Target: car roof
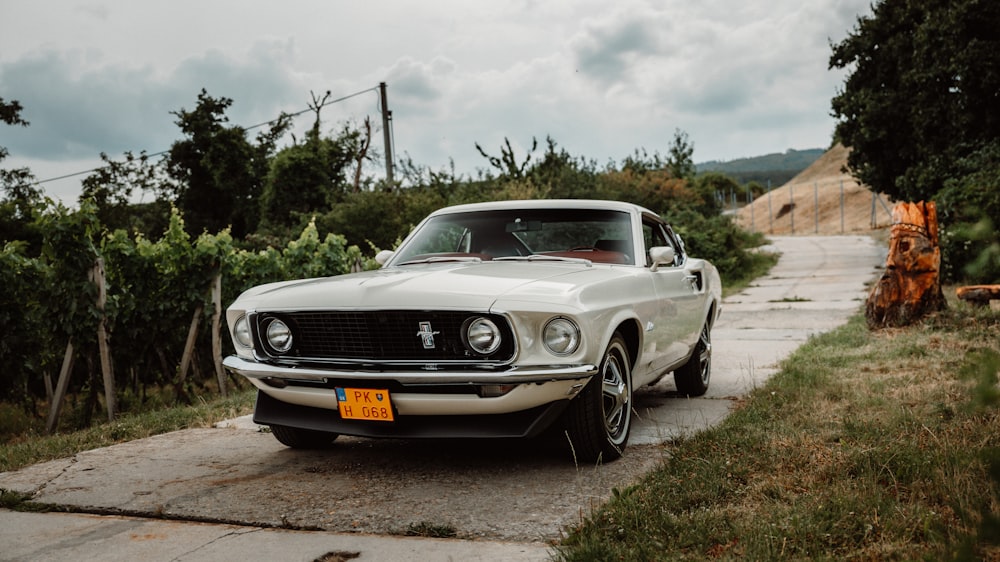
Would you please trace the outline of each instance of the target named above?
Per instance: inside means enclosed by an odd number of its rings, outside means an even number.
[[[563,199],[540,199],[538,200],[512,200],[465,204],[446,207],[435,211],[431,215],[437,215],[464,212],[474,212],[492,210],[545,209],[591,209],[614,210],[657,216],[656,214],[643,207],[632,203],[609,200]]]

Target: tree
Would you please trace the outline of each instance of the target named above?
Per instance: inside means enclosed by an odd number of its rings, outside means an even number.
[[[546,194],[546,198],[565,198],[569,199],[585,197],[587,193],[593,193],[596,184],[595,177],[596,162],[588,161],[581,157],[573,157],[563,148],[557,149],[557,142],[549,135],[546,139],[546,148],[543,156],[532,165],[528,174],[530,185],[535,187],[537,192]]]
[[[525,176],[533,154],[537,148],[538,144],[537,139],[533,137],[531,147],[528,151],[523,162],[518,163],[509,139],[505,137],[504,143],[501,147],[501,155],[498,157],[488,154],[479,143],[475,143],[476,149],[483,157],[487,159],[492,167],[499,171],[501,178],[509,180],[522,180]]]
[[[695,176],[696,168],[692,156],[693,156],[694,146],[689,141],[687,133],[679,129],[675,129],[673,140],[668,150],[667,168],[672,177],[679,179],[691,179]]]
[[[832,99],[832,114],[838,119],[835,136],[852,150],[847,163],[855,175],[872,188],[900,200],[931,200],[947,179],[956,176],[956,162],[1000,137],[1000,5],[995,0],[882,0],[874,6],[872,15],[860,18],[853,32],[833,49],[829,68],[851,69],[841,92]]]
[[[0,170],[0,185],[6,193],[8,199],[15,202],[35,202],[41,198],[41,192],[34,182],[33,174],[26,168],[11,170]],[[7,102],[0,96],[0,122],[13,126],[18,125],[26,128],[30,123],[19,116],[24,107],[16,100]],[[0,146],[0,162],[10,154],[6,147]]]
[[[163,161],[152,162],[143,150],[138,157],[126,150],[123,161],[112,161],[104,152],[99,155],[105,164],[83,180],[80,200],[90,200],[96,205],[98,220],[110,231],[124,229],[130,232],[139,232],[149,236],[160,235],[168,225],[171,204],[162,198],[152,203],[137,204],[132,201],[134,192],[167,193],[176,188],[165,174]]]
[[[3,194],[0,198],[0,241],[23,240],[29,238],[37,238],[37,233],[33,233],[30,224],[32,220],[32,209],[42,201],[42,191],[34,181],[34,177],[27,167],[10,170],[0,169],[0,188]],[[16,99],[9,102],[0,97],[0,122],[9,125],[27,127],[30,123],[21,117],[22,106]],[[6,147],[0,146],[0,161],[4,160],[9,153]]]
[[[361,132],[345,125],[338,138],[324,138],[320,132],[320,110],[326,102],[326,97],[319,101],[314,97],[311,107],[315,113],[315,121],[302,143],[296,143],[279,151],[271,161],[260,203],[262,227],[269,230],[294,227],[309,220],[308,214],[324,213],[333,204],[341,201],[348,190],[347,170],[351,164],[358,163],[355,186],[360,182],[360,161],[371,137],[364,137]]]
[[[231,225],[233,237],[242,237],[256,229],[259,215],[259,201],[271,157],[275,150],[277,141],[290,126],[290,118],[284,115],[270,124],[270,128],[259,134],[254,144],[247,140],[247,132],[243,127],[225,125],[228,121],[225,112],[233,102],[228,98],[213,98],[203,89],[198,97],[198,105],[194,111],[181,110],[173,113],[178,119],[176,123],[188,138],[173,143],[167,160],[168,172],[178,183],[174,192],[176,205],[184,214],[188,231],[197,234],[204,230],[219,231]]]

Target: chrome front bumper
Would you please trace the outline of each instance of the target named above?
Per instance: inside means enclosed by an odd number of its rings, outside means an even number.
[[[519,412],[575,397],[597,371],[593,365],[546,367],[527,369],[512,368],[503,372],[447,371],[352,371],[266,365],[231,356],[223,360],[226,368],[247,378],[259,390],[284,404],[328,410],[338,410],[336,394],[329,388],[319,388],[307,385],[275,385],[275,380],[321,382],[334,385],[342,384],[348,386],[360,383],[399,382],[404,390],[392,392],[392,404],[402,416],[479,415],[492,415]],[[466,386],[485,385],[511,385],[512,389],[501,396],[480,397],[474,391],[467,393],[440,393],[431,388],[424,390],[421,386],[451,384]]]
[[[255,362],[234,355],[224,358],[223,365],[231,371],[252,380],[270,378],[321,382],[342,380],[349,381],[365,380],[370,381],[396,381],[404,385],[465,384],[515,384],[573,380],[589,377],[597,372],[596,366],[590,364],[513,367],[500,371],[448,370],[421,370],[417,369],[397,370],[369,370],[323,369],[313,367],[279,366]]]

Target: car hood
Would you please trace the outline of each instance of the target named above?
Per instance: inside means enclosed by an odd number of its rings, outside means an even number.
[[[615,276],[621,276],[627,268],[600,264],[554,263],[483,262],[471,264],[464,263],[426,264],[387,268],[375,271],[331,277],[268,284],[252,289],[243,294],[237,302],[240,308],[264,310],[301,310],[325,308],[395,308],[404,309],[418,307],[444,309],[488,310],[497,299],[505,297],[525,301],[552,301],[555,295],[562,295],[560,302],[571,301],[570,293]]]

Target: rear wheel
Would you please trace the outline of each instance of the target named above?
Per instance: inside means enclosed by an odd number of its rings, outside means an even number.
[[[338,434],[334,433],[277,425],[271,425],[270,428],[273,435],[279,442],[289,447],[297,449],[315,449],[329,447],[338,436]]]
[[[602,359],[598,374],[593,377],[579,396],[572,400],[565,414],[565,428],[574,454],[577,460],[588,462],[611,461],[620,457],[627,443],[631,426],[632,392],[631,365],[623,337],[615,333]]]
[[[675,385],[681,394],[694,397],[704,395],[709,387],[711,372],[711,361],[712,349],[710,329],[710,323],[706,320],[694,350],[688,362],[674,372]]]

